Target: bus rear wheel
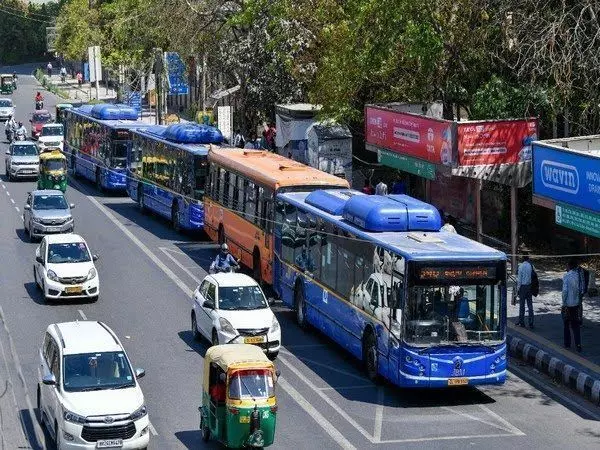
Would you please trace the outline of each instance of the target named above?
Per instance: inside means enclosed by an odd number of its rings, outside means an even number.
[[[172,225],[175,231],[179,232],[181,228],[180,223],[179,211],[179,207],[177,203],[175,202],[172,207],[171,216]]]
[[[368,377],[372,382],[376,383],[379,381],[378,368],[378,358],[377,341],[375,336],[372,330],[368,330],[364,338],[363,343],[363,361],[365,368],[366,373]]]
[[[102,186],[100,170],[97,170],[96,173],[96,186],[99,192],[103,192],[103,186]]]
[[[261,260],[260,253],[257,248],[256,250],[255,248],[253,255],[253,277],[257,282],[259,285],[263,286],[262,277]]]
[[[219,225],[218,234],[218,244],[221,245],[225,243],[225,235],[223,225]]]
[[[144,203],[144,196],[143,185],[140,183],[138,186],[137,193],[137,197],[139,206],[142,213],[146,213],[146,207]]]

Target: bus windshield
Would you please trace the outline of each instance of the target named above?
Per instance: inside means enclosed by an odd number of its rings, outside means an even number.
[[[116,168],[125,168],[127,163],[128,143],[127,141],[113,141],[111,160],[111,167]]]
[[[501,325],[501,307],[502,303],[501,284],[477,284],[472,282],[467,284],[453,285],[434,285],[416,286],[409,288],[404,315],[404,339],[408,344],[423,345],[455,344],[466,343],[493,343],[503,341],[503,331]]]

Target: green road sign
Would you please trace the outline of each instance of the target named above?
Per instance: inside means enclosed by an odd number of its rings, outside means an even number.
[[[407,172],[432,180],[436,180],[436,166],[428,162],[396,153],[382,150],[378,150],[378,159],[379,163],[387,166]]]
[[[560,225],[591,236],[600,238],[600,214],[593,213],[593,212],[565,204],[557,204],[555,208],[555,222]]]

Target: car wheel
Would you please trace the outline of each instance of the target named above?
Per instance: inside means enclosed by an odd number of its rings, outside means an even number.
[[[41,425],[44,426],[44,422],[42,409],[41,390],[40,386],[38,384],[37,391],[37,407],[39,416],[39,420]]]
[[[52,301],[51,300],[46,294],[45,284],[42,279],[42,281],[40,287],[41,287],[42,293],[43,298],[45,303],[48,304]]]
[[[307,325],[305,312],[306,313],[305,301],[303,292],[301,286],[297,286],[295,292],[295,302],[296,320],[299,326],[304,329]]]
[[[57,450],[61,450],[60,435],[57,421],[55,419],[54,426],[53,440],[55,444]]]
[[[268,360],[274,361],[277,357],[279,352],[278,351],[276,352],[272,352],[267,354],[267,357],[270,359]]]
[[[198,331],[197,321],[196,316],[194,312],[192,312],[191,317],[191,329],[193,338],[195,341],[199,341],[201,339],[201,335]]]
[[[363,361],[368,378],[373,382],[378,382],[379,378],[378,371],[378,354],[376,337],[372,331],[368,331],[364,339],[363,346]]]
[[[205,442],[209,441],[210,437],[210,429],[205,418],[204,419],[204,414],[201,414],[201,425],[200,423],[202,435],[202,440]]]
[[[33,272],[34,280],[36,287],[36,289],[40,289],[40,286],[37,277],[37,272],[34,264],[33,268]]]
[[[211,342],[212,346],[214,346],[219,345],[219,340],[217,331],[214,329],[213,329]]]
[[[97,294],[96,296],[90,297],[90,301],[93,303],[96,303],[98,301],[99,297]]]

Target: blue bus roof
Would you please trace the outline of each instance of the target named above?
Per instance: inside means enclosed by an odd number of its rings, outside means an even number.
[[[423,205],[433,206],[408,196],[368,196],[359,191],[338,189],[334,190],[307,192],[294,192],[278,194],[277,197],[306,211],[321,217],[352,234],[358,238],[370,241],[404,257],[409,260],[467,260],[472,261],[495,260],[506,260],[506,254],[500,251],[455,233],[450,233],[442,231],[370,231],[347,220],[344,216],[344,209],[352,198],[360,198],[352,201],[358,205],[369,208],[369,204],[379,207],[383,205],[391,205],[398,200],[408,207],[408,211],[416,209],[419,214],[424,210],[429,211]],[[434,217],[430,223],[436,223]],[[380,224],[380,220],[371,219]],[[438,220],[440,215],[436,212]]]
[[[92,113],[93,108],[100,105],[90,105],[86,104],[76,108],[70,108],[64,112],[68,115],[72,114],[84,117],[89,120],[95,122],[105,125],[111,128],[127,129],[140,128],[149,128],[151,125],[142,122],[136,119],[100,119],[94,116]]]
[[[202,144],[186,144],[173,142],[163,138],[164,132],[168,127],[164,125],[155,125],[148,127],[149,126],[132,129],[132,133],[140,136],[146,139],[149,139],[161,142],[170,146],[170,147],[180,149],[191,153],[198,156],[207,156],[209,149],[208,145]]]

